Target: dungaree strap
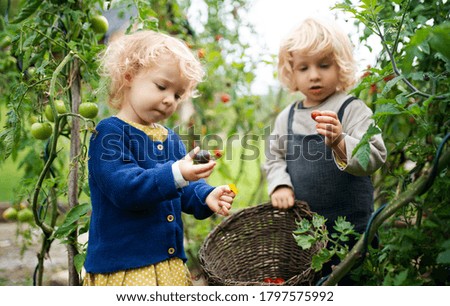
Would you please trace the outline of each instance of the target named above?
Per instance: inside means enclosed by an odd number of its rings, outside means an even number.
[[[350,103],[354,100],[358,99],[357,98],[353,96],[351,96],[345,101],[341,107],[338,112],[338,118],[341,123],[342,123],[342,120],[345,109],[348,105]]]
[[[288,119],[288,135],[292,135],[293,133],[292,124],[293,126],[293,118],[296,106],[298,105],[298,102],[293,102],[289,112]],[[342,120],[344,112],[349,103],[358,98],[351,96],[343,103],[338,112],[338,118],[341,123],[342,123]]]
[[[297,104],[297,102],[294,102],[291,107],[289,112],[288,121],[288,135],[293,135],[292,125],[293,119],[295,108]]]

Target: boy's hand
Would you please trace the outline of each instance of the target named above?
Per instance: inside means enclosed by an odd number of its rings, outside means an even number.
[[[233,202],[235,195],[231,190],[228,185],[217,186],[206,198],[206,203],[210,209],[218,214],[225,216],[229,216],[229,211]]]
[[[319,115],[315,116],[314,119],[317,123],[316,128],[317,132],[325,137],[325,141],[326,145],[332,148],[341,159],[341,160],[345,161],[347,160],[345,143],[344,139],[345,135],[341,124],[336,113],[332,111],[321,111]]]
[[[342,126],[340,122],[336,113],[332,111],[320,111],[320,115],[316,116],[314,120],[318,123],[316,127],[317,132],[325,137],[327,145],[331,147],[337,146],[343,139],[342,135],[343,131]]]
[[[211,160],[207,163],[203,164],[194,164],[192,157],[191,158],[192,153],[188,153],[183,159],[178,161],[180,171],[183,177],[187,181],[196,181],[200,179],[209,177],[211,174],[217,162]],[[200,151],[200,147],[196,147],[193,151],[194,155]]]
[[[271,196],[271,200],[273,207],[280,209],[287,209],[293,206],[295,201],[294,202],[295,198],[294,193],[291,187],[285,186],[281,186],[277,188],[274,191]]]

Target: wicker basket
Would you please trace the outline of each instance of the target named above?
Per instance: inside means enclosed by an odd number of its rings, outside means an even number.
[[[254,285],[274,285],[270,283],[265,283],[263,279],[279,277],[286,281],[281,285],[311,285],[316,275],[310,267],[312,255],[320,249],[321,245],[316,245],[308,250],[304,251],[297,245],[292,233],[297,227],[295,221],[304,218],[312,219],[312,215],[307,204],[303,202],[297,201],[292,209],[286,210],[280,210],[273,208],[271,203],[267,203],[241,210],[223,221],[207,236],[199,252],[199,260],[207,281],[209,285],[224,285],[231,286]]]

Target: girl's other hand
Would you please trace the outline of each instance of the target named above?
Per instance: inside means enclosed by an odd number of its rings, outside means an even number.
[[[233,202],[234,198],[236,195],[233,193],[228,185],[217,186],[206,198],[206,203],[210,209],[218,214],[225,216],[229,216],[229,211]]]
[[[191,155],[193,153],[188,153],[183,159],[178,161],[180,171],[182,175],[186,181],[196,181],[200,179],[209,177],[211,174],[217,162],[211,160],[207,163],[203,164],[194,164]],[[196,147],[193,151],[194,155],[200,151],[200,147]]]
[[[277,188],[276,188],[274,192],[272,193],[271,198],[272,203],[273,207],[280,209],[287,209],[293,206],[295,201],[294,202],[295,198],[294,193],[292,188],[288,186],[281,186]]]

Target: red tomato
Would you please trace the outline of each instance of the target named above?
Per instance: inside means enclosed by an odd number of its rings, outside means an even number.
[[[316,117],[321,115],[321,112],[319,111],[313,111],[311,114],[311,118],[314,120],[316,120]]]
[[[219,158],[223,156],[223,152],[221,150],[217,149],[215,149],[214,152],[215,157],[218,158]]]
[[[230,95],[226,94],[222,94],[221,97],[221,101],[224,103],[226,103],[230,101]]]
[[[274,282],[272,283],[278,284],[282,284],[286,281],[282,278],[278,277],[272,280]]]
[[[263,282],[266,283],[273,283],[273,279],[268,277],[267,277],[265,278],[264,278]]]

